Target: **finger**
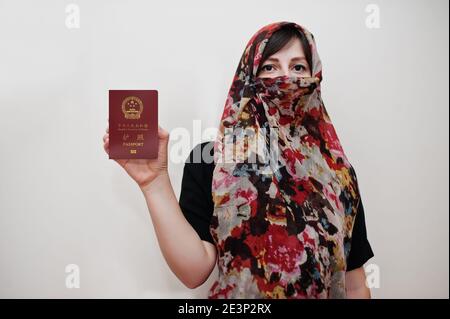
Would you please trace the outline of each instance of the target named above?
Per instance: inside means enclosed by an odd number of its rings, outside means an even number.
[[[128,160],[126,159],[112,159],[115,161],[121,166],[124,167]],[[104,148],[107,154],[109,155],[109,139],[108,137],[105,141],[104,146]]]
[[[125,168],[125,164],[129,161],[128,160],[124,159],[114,159],[118,164],[124,168]]]
[[[106,131],[106,133],[109,133],[109,126],[107,126]]]
[[[160,126],[158,124],[158,136],[161,138],[165,139],[169,137],[169,132],[164,129]]]
[[[109,139],[109,134],[105,134],[103,137],[103,140],[105,143],[106,139]]]
[[[126,164],[128,160],[126,159],[114,159],[114,161],[116,161],[120,166],[125,167],[125,163]],[[109,138],[107,138],[104,144],[104,148],[105,152],[109,155]]]
[[[104,144],[104,148],[105,152],[109,155],[109,139],[107,139]]]

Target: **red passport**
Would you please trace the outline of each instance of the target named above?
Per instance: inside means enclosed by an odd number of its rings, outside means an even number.
[[[158,90],[109,90],[109,159],[150,159],[157,158],[158,154]]]

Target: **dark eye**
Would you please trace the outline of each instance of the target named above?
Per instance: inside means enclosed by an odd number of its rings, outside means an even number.
[[[298,71],[299,72],[306,69],[303,65],[299,64],[298,64],[294,66],[295,71]]]
[[[272,71],[273,69],[273,65],[264,65],[262,68],[263,71]]]

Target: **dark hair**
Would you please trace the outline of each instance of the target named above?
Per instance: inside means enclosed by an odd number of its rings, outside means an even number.
[[[302,45],[305,55],[305,57],[308,63],[309,67],[312,73],[312,53],[310,48],[309,43],[304,33],[293,25],[285,25],[278,30],[273,33],[265,47],[262,56],[261,61],[259,65],[258,72],[259,73],[261,68],[264,63],[269,57],[277,52],[285,46],[289,41],[295,37],[299,39]]]

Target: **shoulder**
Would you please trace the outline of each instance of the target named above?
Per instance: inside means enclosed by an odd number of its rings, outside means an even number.
[[[189,155],[186,160],[186,164],[197,164],[210,165],[214,165],[213,156],[214,158],[214,141],[206,141],[208,142],[203,142],[198,144],[190,151]]]
[[[203,142],[196,145],[194,147],[190,152],[186,160],[184,170],[184,175],[188,178],[195,179],[203,185],[209,190],[212,182],[212,178],[215,165],[214,162],[214,141],[206,141],[208,142]]]

